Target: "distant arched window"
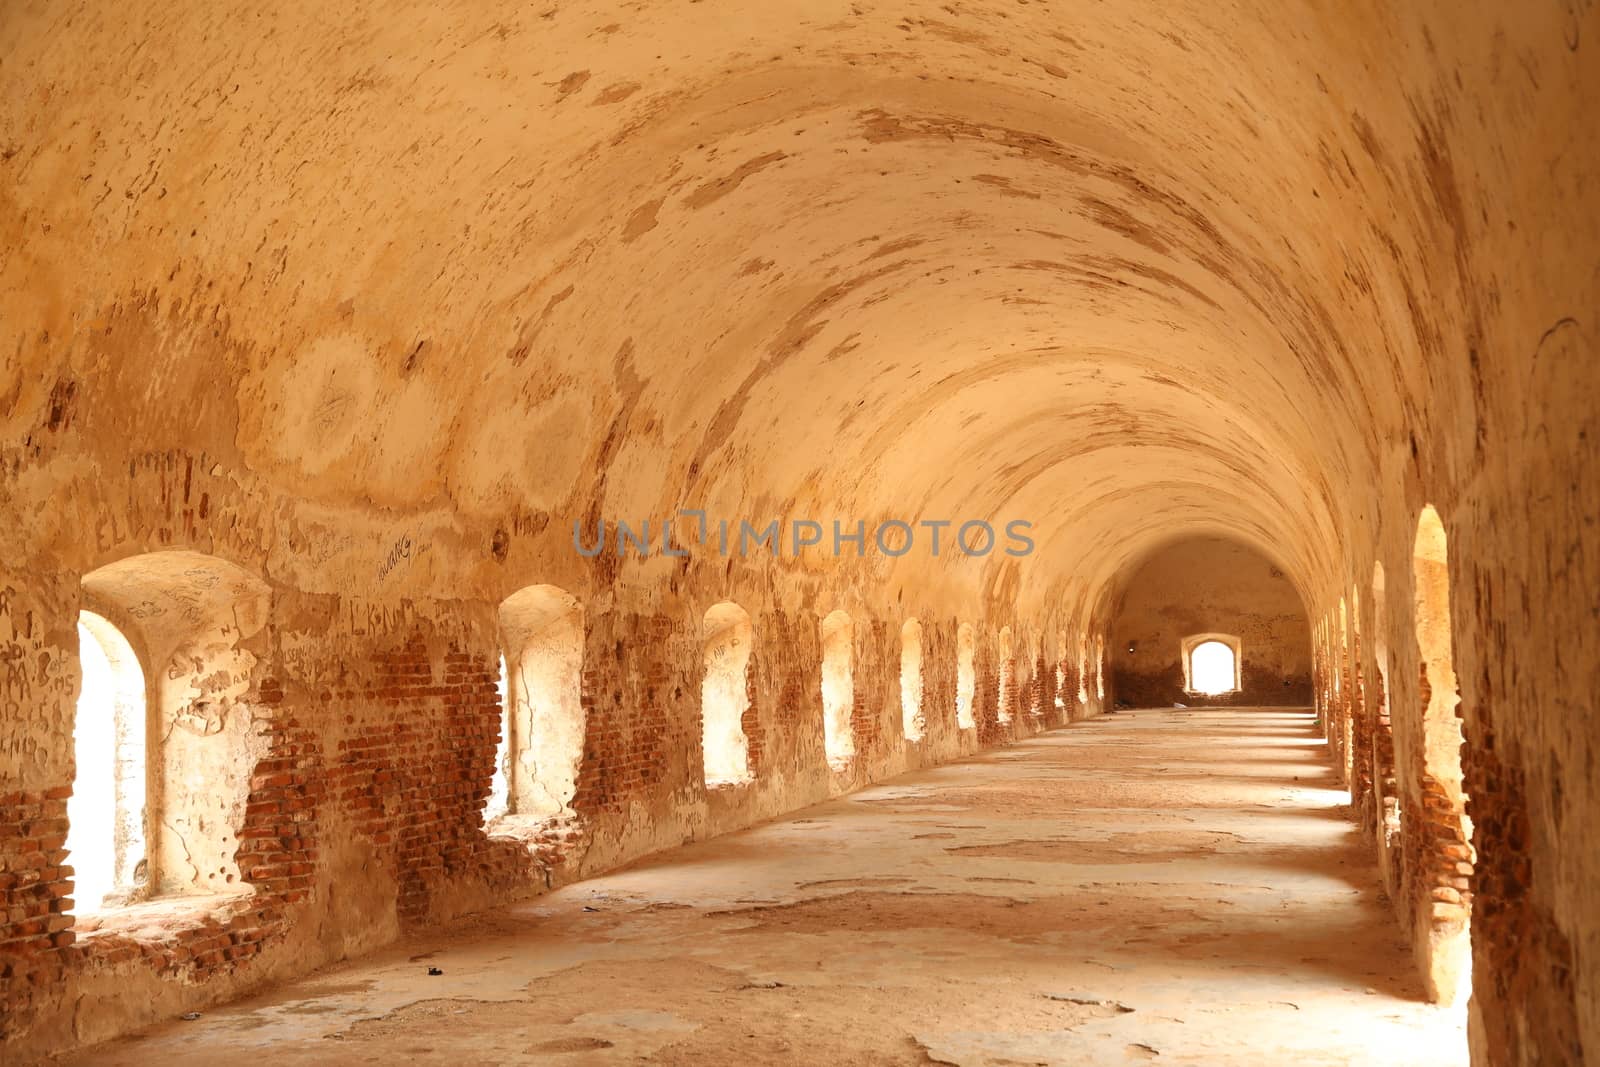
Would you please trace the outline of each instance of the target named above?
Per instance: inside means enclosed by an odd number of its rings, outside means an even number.
[[[852,664],[854,641],[854,626],[849,614],[842,610],[836,610],[824,618],[821,625],[822,661],[821,689],[826,760],[836,769],[844,769],[854,755],[854,747],[851,720],[854,707]]]
[[[702,687],[702,720],[705,783],[712,787],[748,783],[753,777],[750,768],[748,739],[743,729],[743,716],[749,705],[747,674],[753,636],[753,627],[749,614],[733,602],[722,602],[712,607],[704,616],[704,673]]]
[[[1240,643],[1238,638],[1222,634],[1200,634],[1184,639],[1182,648],[1185,673],[1185,690],[1191,694],[1214,696],[1237,691],[1240,687]]]
[[[1233,690],[1235,659],[1232,649],[1219,641],[1208,641],[1197,646],[1191,653],[1192,684],[1196,691],[1210,696]]]
[[[69,828],[65,844],[74,873],[74,902],[77,913],[91,913],[108,905],[126,903],[144,881],[146,768],[144,674],[126,637],[107,619],[87,611],[80,613],[78,628],[81,683],[74,724],[75,777],[67,808]]]
[[[1103,634],[1096,637],[1095,652],[1095,663],[1096,697],[1103,702],[1106,696],[1104,670],[1105,666],[1105,654],[1104,650],[1105,642]]]
[[[500,604],[499,624],[502,647],[501,741],[496,763],[496,775],[503,775],[504,797],[498,794],[502,780],[492,780],[486,819],[508,814],[543,819],[570,813],[581,763],[586,726],[581,689],[584,634],[582,607],[574,596],[555,586],[537,585],[519,590]]]
[[[1069,670],[1068,661],[1070,653],[1065,634],[1060,634],[1057,639],[1055,672],[1054,705],[1058,711],[1066,712],[1069,708],[1070,697],[1069,688]]]
[[[920,623],[914,618],[906,621],[902,628],[902,649],[900,674],[903,730],[906,739],[914,742],[922,740],[925,734],[926,722],[922,708],[923,692],[922,663],[922,633]]]
[[[974,662],[975,658],[975,630],[971,623],[963,623],[958,627],[957,642],[957,677],[956,700],[957,724],[960,729],[970,729],[975,727],[974,704],[976,679]]]

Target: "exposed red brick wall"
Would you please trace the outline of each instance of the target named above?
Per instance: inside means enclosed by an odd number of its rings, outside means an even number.
[[[71,950],[75,940],[71,917],[63,914],[71,894],[71,869],[65,865],[66,803],[71,791],[69,785],[42,791],[0,794],[0,990],[6,1010],[0,1013],[0,1041],[19,1031],[32,1014],[41,988],[60,980],[64,970],[75,962]]]
[[[1055,689],[1056,673],[1053,664],[1041,654],[1036,659],[1028,697],[1029,714],[1036,720],[1035,726],[1059,725],[1060,721],[1055,705]]]
[[[1586,1063],[1580,1037],[1575,949],[1554,918],[1549,902],[1540,900],[1535,891],[1525,775],[1517,768],[1502,761],[1488,716],[1479,716],[1485,722],[1464,752],[1464,776],[1469,790],[1467,809],[1473,821],[1480,859],[1472,877],[1476,890],[1473,900],[1474,995],[1502,1010],[1481,1011],[1488,1041],[1510,1063],[1543,1062],[1554,1053],[1564,1063]],[[1523,1027],[1516,1024],[1518,1013],[1523,1013]]]
[[[261,895],[294,905],[307,899],[312,892],[314,867],[318,858],[318,811],[325,795],[321,741],[313,728],[290,715],[280,713],[271,720],[272,745],[268,756],[257,763],[251,778],[245,822],[238,835],[236,861],[243,878]],[[261,686],[258,703],[268,709],[280,709],[284,699],[283,686],[275,679],[269,679]]]
[[[318,853],[316,816],[322,793],[319,745],[313,733],[294,719],[273,714],[283,700],[283,687],[270,678],[250,697],[271,737],[269,754],[254,767],[236,859],[243,878],[255,890],[252,896],[211,898],[169,898],[125,913],[79,918],[64,914],[72,907],[72,871],[65,848],[70,783],[37,793],[15,793],[0,797],[0,975],[0,994],[8,1010],[0,1015],[0,1037],[25,1029],[38,1005],[38,991],[75,973],[132,964],[166,976],[182,974],[187,981],[204,981],[209,975],[251,958],[287,930],[286,906],[308,900]],[[134,936],[126,930],[131,917],[159,916],[160,937]]]
[[[613,613],[589,619],[580,694],[587,718],[584,749],[573,807],[594,818],[625,814],[629,798],[649,794],[667,780],[670,752],[676,749],[700,750],[702,733],[698,714],[691,719],[675,714],[676,709],[699,706],[701,646],[696,638],[681,634],[671,618]],[[760,646],[759,634],[752,658]],[[631,669],[618,669],[626,662]]]
[[[748,765],[752,774],[759,777],[767,768],[765,717],[761,706],[762,694],[768,687],[762,684],[774,670],[778,657],[769,645],[772,640],[781,638],[781,624],[773,625],[779,621],[769,616],[754,620],[762,635],[752,649],[745,677],[747,706],[741,718],[741,727],[746,737]]]
[[[1063,713],[1067,721],[1075,721],[1085,713],[1078,703],[1080,676],[1075,662],[1070,662],[1064,666],[1062,687],[1059,694],[1063,704]]]
[[[459,602],[381,604],[277,590],[277,609],[286,616],[262,657],[249,703],[267,749],[251,771],[235,860],[254,895],[154,901],[138,923],[118,911],[75,923],[64,912],[72,881],[64,850],[67,786],[6,795],[0,823],[0,1033],[25,1034],[49,1013],[60,1014],[60,993],[78,979],[115,975],[137,981],[182,977],[183,1003],[204,1004],[211,988],[237,992],[308,959],[306,938],[332,915],[328,886],[345,854],[356,856],[365,908],[393,893],[393,919],[402,929],[525,895],[693,836],[750,822],[891,774],[1025,734],[1053,715],[1054,666],[1041,658],[1033,683],[1012,687],[1014,723],[1001,726],[994,715],[998,683],[991,641],[978,644],[974,709],[980,738],[956,727],[956,621],[923,619],[924,741],[908,745],[901,732],[899,620],[856,619],[851,725],[858,757],[844,773],[824,772],[820,685],[821,642],[814,617],[774,609],[759,615],[746,684],[752,705],[744,720],[757,782],[708,804],[708,812],[685,811],[684,796],[706,795],[699,771],[701,646],[679,619],[609,610],[587,614],[580,695],[587,727],[571,818],[489,832],[482,821],[500,728],[498,639],[489,608]],[[358,946],[379,932],[353,930]],[[1036,704],[1044,713],[1032,720],[1021,713]]]
[[[1399,815],[1400,796],[1395,753],[1395,742],[1392,718],[1385,693],[1380,685],[1374,707],[1374,768],[1375,788],[1385,835],[1392,840],[1400,834],[1402,825]]]
[[[1012,723],[1001,722],[999,716],[1002,666],[997,636],[980,630],[976,643],[974,658],[975,685],[974,690],[974,713],[979,744],[986,747],[1010,742],[1014,736]]]
[[[859,765],[869,766],[891,758],[900,729],[900,710],[898,699],[900,657],[899,628],[884,620],[873,619],[867,621],[857,620],[857,663],[854,677],[855,703],[852,722]]]
[[[333,693],[335,704],[357,705],[367,712],[342,735],[328,768],[328,787],[354,831],[368,838],[396,881],[398,914],[402,922],[415,923],[434,916],[434,896],[455,879],[470,875],[510,888],[524,866],[514,849],[493,847],[481,824],[502,719],[498,691],[499,651],[492,646],[468,652],[453,643],[440,652],[421,633],[414,633],[402,646],[376,653],[362,684]]]
[[[1360,631],[1354,631],[1347,651],[1346,676],[1349,683],[1348,712],[1351,721],[1352,765],[1353,780],[1350,784],[1354,809],[1363,828],[1375,828],[1378,816],[1378,806],[1374,792],[1373,755],[1373,724],[1366,699]]]
[[[937,751],[940,744],[954,742],[959,732],[956,719],[956,657],[957,625],[953,622],[946,624],[930,620],[923,620],[923,661],[922,665],[923,705],[927,735],[922,751]]]
[[[1461,812],[1442,784],[1419,767],[1417,773],[1422,792],[1421,804],[1409,799],[1403,803],[1403,825],[1410,828],[1404,839],[1405,866],[1417,894],[1416,903],[1423,919],[1439,923],[1464,921],[1471,914],[1473,853],[1461,821]]]

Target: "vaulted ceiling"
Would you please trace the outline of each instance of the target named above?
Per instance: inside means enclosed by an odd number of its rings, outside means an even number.
[[[555,518],[542,535],[565,544],[567,515],[655,516],[685,505],[733,517],[1029,519],[1040,547],[1017,591],[1025,598],[1089,597],[1157,546],[1196,532],[1232,534],[1273,555],[1309,594],[1340,579],[1341,541],[1373,514],[1376,487],[1400,469],[1445,491],[1470,472],[1495,356],[1465,358],[1504,294],[1494,251],[1523,193],[1546,179],[1522,144],[1555,154],[1581,124],[1549,103],[1586,77],[1565,46],[1577,15],[1459,4],[785,0],[651,3],[296,3],[263,10],[134,0],[118,4],[9,3],[0,15],[1,345],[27,372],[0,384],[18,417],[46,419],[54,367],[94,373],[103,387],[79,399],[111,450],[202,444],[300,500],[354,512],[446,512],[490,529],[508,513]],[[1005,567],[917,558],[917,582],[1004,583]]]

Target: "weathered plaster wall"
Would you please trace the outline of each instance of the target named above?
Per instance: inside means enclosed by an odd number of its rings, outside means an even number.
[[[402,922],[444,916],[543,882],[536,866],[589,870],[1029,728],[1031,707],[1053,708],[1054,671],[1018,669],[1011,727],[998,725],[995,634],[1010,624],[1017,649],[1071,648],[1070,686],[1096,696],[1112,597],[1134,562],[1181,536],[1230,535],[1278,559],[1318,622],[1318,703],[1373,833],[1385,821],[1371,613],[1386,613],[1396,802],[1427,806],[1414,755],[1424,706],[1409,589],[1417,514],[1434,504],[1449,535],[1450,614],[1471,821],[1475,1055],[1483,1063],[1571,1062],[1600,1055],[1600,851],[1596,760],[1599,415],[1600,169],[1600,4],[1105,4],[785,1],[675,5],[353,4],[240,13],[207,4],[24,2],[0,7],[0,878],[7,1025],[40,1048],[86,1038],[384,941]],[[61,854],[81,579],[106,563],[171,547],[237,564],[270,587],[273,617],[240,704],[269,746],[251,776],[238,867],[257,889],[225,927],[205,918],[180,940],[100,932],[74,944]],[[589,731],[575,805],[589,822],[541,854],[481,837],[472,806],[492,764],[497,605],[532,584],[556,584],[583,604]],[[570,521],[659,519],[683,506],[730,518],[1031,518],[1033,557],[584,561],[570,549]],[[705,795],[695,784],[700,617],[728,598],[756,619],[749,734],[761,769],[745,793]],[[952,703],[957,622],[979,620],[976,743],[937,726],[911,751],[899,732],[899,628],[921,618],[930,708]],[[839,606],[855,618],[857,768],[835,777],[820,759],[816,619]],[[66,1017],[83,992],[111,1007]]]
[[[1116,601],[1109,631],[1110,694],[1113,701],[1135,707],[1215,704],[1304,706],[1311,702],[1311,633],[1301,596],[1284,572],[1275,564],[1247,545],[1223,537],[1188,539],[1160,549],[1133,570]],[[1240,671],[1240,691],[1212,696],[1186,692],[1181,642],[1188,636],[1220,632],[1241,639]]]

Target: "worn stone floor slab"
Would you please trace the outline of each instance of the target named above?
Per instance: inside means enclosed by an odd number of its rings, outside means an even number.
[[[1160,1064],[1447,1065],[1466,1063],[1461,1011],[1428,1006],[1364,845],[1357,839],[1309,712],[1281,709],[1123,711],[966,761],[904,778],[751,830],[673,850],[619,872],[453,926],[223,1009],[90,1050],[77,1064],[217,1065],[270,1056],[273,1064],[909,1064],[1010,1065]]]

